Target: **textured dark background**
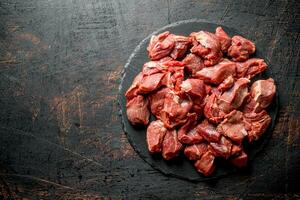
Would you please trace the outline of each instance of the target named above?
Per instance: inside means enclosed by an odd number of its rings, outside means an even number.
[[[299,40],[300,24],[300,1],[262,1],[239,1],[229,0],[225,1],[207,0],[203,1],[171,0],[154,1],[112,0],[103,1],[89,0],[0,0],[0,199],[76,199],[262,199],[300,199],[300,102]],[[248,173],[241,173],[209,183],[192,183],[174,178],[169,178],[154,170],[139,158],[129,144],[123,132],[118,114],[117,95],[123,67],[127,59],[138,43],[149,34],[159,28],[170,23],[191,18],[199,18],[233,27],[242,32],[264,47],[267,57],[274,65],[274,77],[277,83],[281,103],[278,122],[269,144],[255,160],[256,164]]]

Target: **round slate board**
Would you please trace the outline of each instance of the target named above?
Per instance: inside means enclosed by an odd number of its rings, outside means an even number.
[[[146,127],[132,126],[129,122],[126,113],[126,99],[124,95],[126,91],[130,86],[135,76],[141,71],[143,64],[149,60],[146,48],[147,48],[151,36],[165,31],[169,31],[172,33],[180,35],[188,35],[192,32],[203,30],[214,32],[218,24],[209,23],[202,20],[191,20],[187,21],[183,21],[168,25],[153,33],[143,40],[136,48],[128,60],[124,68],[123,75],[119,90],[118,102],[119,102],[121,116],[124,130],[130,143],[134,149],[140,156],[140,157],[154,168],[166,175],[172,176],[192,181],[204,181],[223,177],[236,171],[235,168],[225,163],[221,160],[217,160],[217,165],[216,170],[211,177],[205,177],[194,169],[193,163],[186,159],[182,153],[176,159],[169,161],[163,160],[161,155],[150,155],[147,149],[146,136]],[[272,118],[272,122],[265,134],[256,142],[250,145],[245,144],[245,151],[248,153],[250,162],[255,163],[253,159],[258,152],[262,150],[270,138],[275,123],[279,105],[278,98],[278,94],[271,105],[268,109],[268,112]],[[265,60],[269,66],[268,70],[262,74],[254,78],[256,79],[265,79],[272,76],[271,70],[272,66],[268,60]],[[221,25],[226,32],[231,36],[236,35],[242,35],[241,33],[231,28]],[[262,52],[260,52],[259,44],[257,44],[257,50],[254,57],[266,58]],[[151,121],[155,119],[152,115]]]

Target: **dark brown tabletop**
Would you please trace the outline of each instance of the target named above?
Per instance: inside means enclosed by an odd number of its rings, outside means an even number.
[[[300,5],[299,1],[267,1],[262,0],[248,1],[201,1],[173,0],[153,1],[113,0],[109,1],[85,0],[0,0],[0,199],[237,199],[300,199],[300,70],[299,61]],[[140,41],[156,30],[170,23],[189,19],[202,19],[234,28],[261,45],[272,66],[272,73],[277,85],[280,102],[279,116],[272,136],[266,147],[255,159],[255,167],[250,164],[249,171],[237,173],[215,181],[195,183],[165,176],[152,168],[140,158],[130,145],[122,129],[117,98],[123,68],[129,56]]]

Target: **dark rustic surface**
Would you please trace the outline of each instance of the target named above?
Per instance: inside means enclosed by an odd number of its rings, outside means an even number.
[[[300,199],[300,105],[299,101],[300,74],[299,59],[300,5],[299,1],[265,1],[261,0],[253,1],[206,1],[169,0],[157,1],[132,1],[110,0],[105,1],[55,0],[0,0],[0,199],[76,199],[249,199]],[[173,22],[192,18],[200,18],[230,26],[242,31],[248,36],[265,47],[267,58],[278,67],[273,69],[280,96],[281,104],[279,118],[272,137],[268,145],[255,161],[255,167],[251,167],[250,172],[238,174],[209,183],[192,183],[174,178],[169,178],[154,170],[139,158],[129,144],[123,132],[118,114],[117,95],[123,66],[136,45],[149,34],[159,28]]]

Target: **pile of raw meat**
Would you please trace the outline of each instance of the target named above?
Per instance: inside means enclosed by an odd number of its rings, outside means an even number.
[[[148,126],[146,139],[150,153],[161,153],[165,161],[176,157],[182,150],[188,159],[194,161],[195,168],[206,176],[211,175],[215,168],[215,158],[219,157],[227,160],[236,167],[243,167],[247,165],[248,156],[243,148],[243,141],[246,140],[250,143],[260,138],[271,122],[271,118],[265,110],[271,103],[276,91],[276,87],[272,78],[265,80],[258,80],[251,84],[250,79],[267,69],[267,65],[262,58],[250,58],[256,48],[253,42],[240,36],[229,37],[220,26],[214,33],[205,31],[193,32],[187,37],[165,32],[152,37],[147,50],[151,60],[143,65],[142,70],[135,78],[132,84],[125,94],[127,101],[127,112],[128,120],[134,125],[140,124]],[[149,122],[150,112],[156,117],[156,121]]]

